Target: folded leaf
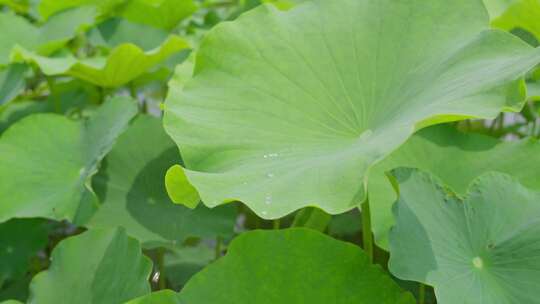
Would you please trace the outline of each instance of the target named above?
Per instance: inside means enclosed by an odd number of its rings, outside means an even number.
[[[177,36],[170,36],[160,47],[150,51],[145,52],[137,46],[129,43],[122,44],[112,50],[108,57],[99,57],[82,59],[78,59],[70,55],[63,57],[45,57],[21,48],[15,49],[14,59],[32,62],[37,64],[45,75],[69,75],[89,82],[102,87],[112,88],[124,85],[134,79],[146,72],[151,68],[173,54],[186,49],[189,47],[186,41]]]
[[[52,262],[49,269],[36,275],[32,281],[30,287],[31,292],[28,304],[51,304],[66,303],[89,304],[117,304],[150,293],[150,285],[148,281],[152,267],[151,261],[142,254],[139,243],[135,240],[128,237],[122,229],[108,230],[93,229],[75,237],[71,237],[63,241],[53,250],[51,258]]]
[[[396,225],[390,234],[390,247],[391,255],[389,265],[390,271],[401,279],[418,281],[434,286],[438,304],[461,304],[470,303],[481,304],[540,303],[540,282],[537,277],[540,270],[540,192],[531,191],[507,175],[496,173],[491,173],[484,175],[473,182],[464,198],[460,199],[455,192],[441,186],[437,180],[429,175],[412,169],[395,170],[393,174],[399,186],[399,199],[395,207]]]
[[[99,163],[111,148],[116,139],[124,130],[137,111],[136,103],[131,99],[118,97],[106,102],[90,119],[82,121],[73,121],[63,116],[52,114],[37,114],[26,117],[9,128],[0,138],[0,194],[0,223],[15,217],[42,217],[59,220],[65,219],[80,224],[85,223],[98,206],[97,198],[90,187],[90,180],[96,171]]]
[[[47,20],[52,16],[60,12],[74,8],[79,7],[92,7],[96,9],[100,15],[106,15],[111,13],[119,5],[126,2],[125,0],[41,0],[39,4],[38,9],[39,13],[43,19]]]
[[[369,304],[382,304],[415,303],[414,298],[408,293],[404,293],[393,280],[378,267],[370,264],[367,257],[360,248],[352,244],[336,240],[313,230],[298,228],[284,230],[266,231],[251,231],[238,236],[229,246],[227,255],[195,275],[180,292],[181,303],[197,304],[218,303],[246,303],[248,298],[251,304],[281,303],[298,304],[302,303]]]
[[[339,1],[311,0],[298,5],[287,11],[281,11],[271,5],[264,5],[249,12],[234,21],[218,25],[207,34],[197,54],[194,76],[181,91],[172,88],[165,106],[165,128],[180,148],[187,169],[185,173],[207,206],[213,207],[226,202],[241,200],[263,218],[278,218],[302,207],[316,206],[333,215],[357,207],[365,198],[368,169],[401,145],[417,129],[434,124],[472,117],[493,118],[502,110],[517,111],[522,107],[525,96],[521,77],[540,60],[540,49],[533,49],[516,37],[504,32],[490,30],[487,13],[481,0],[364,0],[345,0]]]
[[[148,116],[142,116],[137,118],[124,134],[119,137],[118,141],[106,159],[106,165],[94,178],[93,183],[102,205],[89,223],[89,227],[124,227],[129,235],[141,241],[145,247],[180,244],[188,237],[211,238],[218,236],[228,237],[232,235],[235,222],[236,214],[234,206],[226,206],[211,210],[203,206],[193,210],[172,203],[168,197],[165,188],[165,174],[168,167],[181,161],[178,149],[165,133],[159,119]]]
[[[525,185],[535,189],[540,189],[540,180],[537,176],[540,171],[540,143],[534,139],[525,139],[520,141],[506,142],[484,135],[462,133],[449,126],[436,126],[421,131],[410,139],[401,147],[371,170],[368,186],[371,209],[373,229],[376,241],[382,248],[388,248],[388,232],[394,222],[391,211],[392,205],[396,200],[396,194],[384,172],[400,167],[418,168],[436,176],[458,193],[464,195],[470,182],[475,178],[489,171],[498,171],[512,175]]]
[[[23,91],[25,87],[25,75],[27,71],[27,66],[20,64],[9,65],[5,70],[0,71],[0,105],[1,105],[13,99]]]

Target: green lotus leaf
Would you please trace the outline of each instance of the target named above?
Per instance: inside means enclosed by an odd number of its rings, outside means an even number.
[[[215,247],[212,248],[203,242],[198,244],[197,246],[189,247],[186,246],[174,248],[166,252],[164,259],[165,272],[167,280],[168,286],[176,290],[180,290],[192,276],[216,259],[216,254]]]
[[[313,230],[302,228],[269,231],[259,230],[243,233],[231,243],[226,256],[211,264],[192,278],[180,292],[181,303],[197,304],[208,303],[243,303],[248,299],[252,304],[275,303],[334,303],[381,304],[416,303],[411,294],[403,292],[394,281],[377,266],[370,264],[367,257],[360,248],[352,244],[336,240]]]
[[[393,174],[399,187],[399,199],[395,207],[396,224],[390,234],[390,247],[391,255],[389,263],[390,272],[402,279],[418,281],[434,286],[438,302],[442,304],[463,304],[468,303],[483,304],[540,303],[538,274],[540,270],[540,192],[531,191],[509,176],[501,173],[488,173],[475,180],[464,197],[442,186],[434,177],[413,169],[398,169]]]
[[[89,304],[115,304],[124,302],[150,293],[150,285],[148,281],[152,267],[151,261],[142,254],[140,245],[135,239],[129,238],[122,229],[107,230],[93,229],[75,237],[71,237],[59,243],[52,253],[51,258],[52,262],[49,269],[36,275],[30,284],[30,297],[27,304],[49,304],[66,303]]]
[[[23,304],[22,302],[15,300],[6,300],[8,301],[4,301],[0,302],[2,304]]]
[[[489,171],[498,171],[512,175],[525,185],[532,188],[540,189],[540,181],[537,177],[540,170],[540,143],[534,139],[527,139],[511,142],[504,142],[486,135],[461,133],[450,126],[433,126],[422,130],[409,139],[406,143],[371,170],[368,186],[373,228],[376,242],[383,248],[388,248],[388,231],[394,222],[391,209],[397,197],[385,173],[395,168],[402,167],[418,168],[436,176],[462,196],[466,193],[469,183],[477,177]]]
[[[50,108],[48,104],[43,102],[36,101],[22,100],[24,101],[10,103],[0,106],[0,134],[2,133],[13,124],[22,119],[30,115],[37,113],[49,112]]]
[[[513,0],[499,16],[492,21],[494,27],[506,30],[522,29],[527,31],[534,35],[537,40],[540,39],[540,21],[538,17],[540,14],[540,1],[536,0]]]
[[[124,304],[181,304],[178,298],[178,294],[173,291],[169,290],[161,290],[139,298],[129,301]]]
[[[169,30],[176,26],[179,22],[192,14],[198,8],[192,0],[184,0],[180,1],[176,0],[131,0],[126,5],[122,6],[118,15],[119,15],[133,22],[144,24],[158,28]]]
[[[0,27],[2,30],[2,39],[0,39],[0,66],[9,63],[12,50],[17,45],[41,55],[48,55],[62,47],[80,31],[95,22],[95,9],[88,7],[80,7],[60,13],[56,15],[39,27],[32,24],[23,17],[7,13],[0,13]]]
[[[0,138],[0,181],[0,202],[0,223],[13,218],[42,217],[59,220],[67,219],[78,224],[83,224],[94,211],[98,205],[97,199],[89,185],[91,178],[94,174],[100,161],[110,149],[116,139],[124,130],[137,111],[136,103],[128,98],[118,97],[110,100],[100,107],[90,119],[81,121],[73,121],[63,116],[52,114],[35,114],[22,119],[4,132]]]
[[[167,170],[171,165],[181,161],[178,149],[164,131],[160,119],[148,116],[142,116],[137,118],[124,134],[120,136],[116,144],[106,158],[106,164],[100,172],[93,178],[93,183],[102,205],[89,223],[89,227],[124,227],[129,235],[141,241],[145,247],[180,244],[188,237],[213,238],[219,235],[225,237],[232,236],[235,223],[236,214],[234,206],[225,206],[212,210],[202,206],[194,210],[189,209],[183,206],[173,204],[167,195],[164,178]]]
[[[6,280],[15,280],[24,276],[28,269],[30,262],[30,258],[36,255],[38,251],[44,248],[48,242],[48,228],[44,220],[38,219],[16,219],[0,224],[0,259],[3,263],[0,263],[0,288]]]
[[[146,51],[159,47],[168,37],[169,33],[163,30],[131,22],[127,20],[119,18],[110,18],[100,24],[88,32],[88,34],[90,43],[96,46],[100,46],[104,47],[113,48],[125,43],[131,43],[141,48]]]
[[[136,45],[128,43],[120,45],[113,49],[107,57],[98,57],[78,59],[70,55],[63,57],[45,57],[21,48],[17,48],[14,55],[16,60],[28,61],[36,63],[45,75],[69,75],[89,82],[99,86],[111,88],[121,86],[140,76],[154,66],[172,55],[188,48],[189,46],[186,41],[177,36],[171,36],[158,48],[145,52]]]
[[[60,12],[74,8],[83,7],[91,7],[97,10],[100,15],[104,15],[109,14],[114,11],[117,6],[125,2],[125,0],[41,0],[38,7],[38,11],[42,18],[46,20]]]
[[[490,30],[487,13],[480,0],[411,0],[397,2],[393,0],[347,0],[335,1],[311,0],[283,12],[271,5],[264,5],[245,14],[233,22],[221,23],[207,34],[197,54],[194,76],[181,91],[172,88],[165,107],[165,128],[180,147],[185,162],[187,178],[198,191],[203,202],[210,207],[237,200],[244,202],[262,218],[278,218],[304,206],[316,206],[332,214],[341,213],[359,205],[365,199],[365,185],[369,168],[402,144],[415,130],[432,124],[472,117],[493,118],[502,110],[517,111],[522,107],[525,93],[520,77],[540,60],[540,52],[508,33]]]
[[[25,87],[25,75],[27,71],[27,66],[22,64],[14,64],[9,66],[4,70],[0,71],[0,105],[1,105],[13,99],[23,91]]]

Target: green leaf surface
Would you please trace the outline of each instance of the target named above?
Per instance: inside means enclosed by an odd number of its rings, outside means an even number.
[[[171,290],[161,290],[139,298],[129,301],[124,304],[181,304],[179,299],[177,293]]]
[[[202,206],[194,210],[189,209],[183,206],[173,204],[167,195],[165,188],[165,173],[170,166],[181,161],[177,148],[164,131],[160,119],[148,116],[139,116],[118,140],[116,144],[106,159],[106,164],[100,172],[94,178],[93,183],[102,205],[88,225],[92,227],[124,227],[129,235],[141,241],[145,247],[180,244],[188,237],[213,238],[220,236],[227,237],[233,234],[236,214],[234,206],[225,206],[212,210]]]
[[[21,48],[14,49],[16,60],[32,62],[36,63],[45,75],[69,75],[89,82],[102,87],[112,88],[121,86],[140,76],[156,65],[172,55],[188,48],[189,46],[186,41],[177,36],[171,36],[158,48],[146,52],[137,46],[130,43],[122,44],[113,49],[107,57],[96,57],[81,59],[76,58],[70,55],[61,57],[45,57]]]
[[[14,280],[19,279],[24,276],[28,269],[30,262],[30,258],[36,255],[38,251],[42,249],[47,245],[48,239],[48,228],[45,222],[40,219],[16,219],[0,224],[0,262],[0,288],[6,280]]]
[[[150,293],[150,285],[148,280],[152,267],[151,261],[142,254],[139,243],[126,235],[122,229],[108,230],[93,229],[82,234],[62,241],[53,251],[51,268],[35,276],[30,285],[31,292],[28,304],[51,304],[66,303],[89,304],[117,304]]]
[[[214,261],[216,257],[215,248],[210,248],[206,243],[201,243],[196,246],[175,248],[167,252],[164,257],[165,272],[169,286],[176,290],[180,290],[191,277],[213,261]]]
[[[540,1],[536,0],[514,0],[507,7],[505,11],[498,17],[493,20],[492,23],[494,27],[510,31],[519,28],[527,31],[533,34],[537,40],[540,39],[540,19],[537,17],[540,16]]]
[[[391,258],[389,264],[390,271],[401,279],[418,281],[434,286],[437,299],[439,304],[463,304],[468,303],[483,304],[540,303],[540,282],[537,277],[540,270],[540,243],[538,239],[540,232],[540,192],[531,191],[509,176],[499,173],[489,173],[475,180],[471,185],[466,196],[462,199],[454,192],[445,188],[431,176],[413,169],[397,169],[393,174],[399,186],[399,200],[395,207],[396,224],[390,235]]]
[[[360,248],[349,243],[336,240],[313,230],[298,228],[269,231],[258,230],[244,233],[235,239],[229,246],[227,255],[194,276],[180,292],[181,303],[197,304],[216,303],[226,304],[231,303],[245,303],[248,298],[252,304],[297,303],[336,303],[379,304],[416,303],[411,295],[400,290],[396,283],[377,266],[370,265],[367,257]]]
[[[82,225],[98,206],[97,198],[89,186],[90,180],[97,169],[99,163],[111,148],[116,139],[124,130],[137,111],[136,103],[128,98],[118,97],[110,100],[100,107],[90,119],[81,121],[73,121],[57,114],[38,114],[29,116],[21,120],[4,132],[0,138],[0,181],[0,202],[0,223],[15,217],[42,217],[60,220],[66,219]]]
[[[0,71],[0,105],[1,105],[13,99],[23,91],[25,87],[25,75],[27,71],[27,66],[22,64],[14,64],[9,66],[5,69]]]
[[[80,7],[57,14],[41,26],[35,26],[29,22],[23,17],[8,13],[0,13],[0,27],[2,30],[2,39],[0,39],[0,66],[9,63],[12,50],[17,45],[26,49],[42,55],[48,55],[62,47],[80,31],[95,22],[95,9],[88,7]]]
[[[50,110],[48,103],[35,101],[24,100],[19,102],[10,103],[0,106],[0,134],[2,133],[13,124],[18,121],[30,115],[37,113],[49,112]]]
[[[127,20],[119,18],[112,18],[103,22],[91,30],[88,34],[90,43],[97,46],[102,46],[110,48],[116,47],[124,43],[131,43],[141,48],[146,51],[159,47],[168,37],[169,33],[163,30],[131,22]]]
[[[540,60],[540,52],[508,33],[490,30],[487,12],[480,0],[361,0],[332,1],[311,0],[283,12],[271,5],[263,5],[243,15],[235,21],[219,24],[207,34],[198,52],[193,79],[181,90],[172,89],[165,106],[165,128],[180,147],[185,162],[187,178],[198,191],[203,202],[210,207],[237,200],[244,202],[260,216],[269,219],[281,217],[301,207],[316,206],[332,214],[341,213],[359,205],[365,199],[365,185],[369,168],[401,145],[417,129],[433,124],[472,117],[493,118],[502,110],[517,111],[522,107],[525,93],[520,77]]]
[[[125,0],[41,0],[39,4],[38,9],[39,13],[43,19],[47,20],[52,16],[60,12],[74,8],[81,7],[91,7],[97,10],[100,15],[104,15],[109,14],[119,5],[126,2]]]
[[[449,126],[435,126],[423,130],[416,134],[397,150],[371,170],[368,185],[373,227],[376,242],[383,248],[388,248],[388,231],[394,222],[391,209],[397,197],[385,173],[395,168],[402,167],[418,168],[436,176],[458,193],[464,195],[470,182],[475,178],[488,171],[498,171],[512,175],[525,185],[532,188],[540,189],[540,180],[537,175],[540,170],[540,143],[534,139],[527,139],[511,142],[504,142],[491,137],[478,134],[468,134],[462,133]]]
[[[182,20],[194,13],[197,8],[193,0],[131,0],[120,9],[119,15],[133,22],[144,24],[158,28],[162,28],[166,30],[170,30],[178,24]]]

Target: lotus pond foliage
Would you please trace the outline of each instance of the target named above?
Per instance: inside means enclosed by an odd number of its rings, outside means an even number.
[[[540,304],[540,0],[0,0],[0,304],[177,304],[240,303],[433,304]]]

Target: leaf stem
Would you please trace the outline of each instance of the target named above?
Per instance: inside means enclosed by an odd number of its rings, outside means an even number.
[[[374,259],[373,246],[373,241],[371,225],[371,216],[368,196],[366,194],[366,198],[361,207],[362,227],[363,244],[363,248],[367,255],[370,262],[372,264]]]
[[[426,286],[424,284],[420,283],[419,284],[418,299],[418,303],[421,304],[425,304],[425,298]]]
[[[219,257],[221,257],[222,238],[221,236],[217,236],[216,238],[215,253],[215,257],[216,261]]]
[[[159,273],[158,286],[159,290],[167,289],[166,288],[165,268],[164,264],[165,248],[159,248],[157,254],[157,266]]]

